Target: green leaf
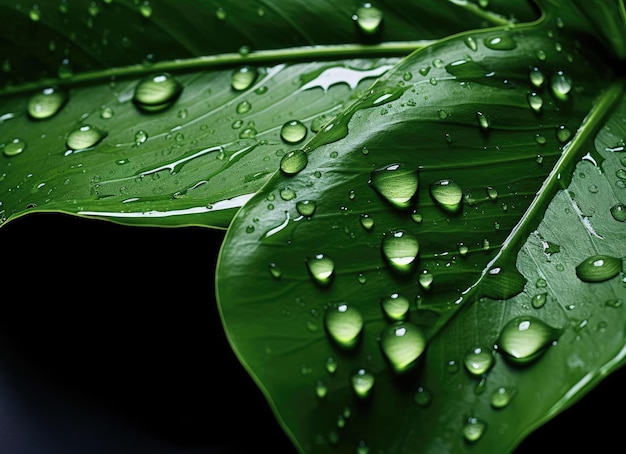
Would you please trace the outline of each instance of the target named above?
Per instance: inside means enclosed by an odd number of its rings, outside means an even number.
[[[548,13],[539,23],[461,34],[417,51],[379,79],[364,96],[339,115],[295,155],[305,165],[277,174],[237,213],[223,243],[217,274],[218,302],[227,333],[237,355],[264,392],[286,432],[301,452],[352,452],[367,448],[372,452],[510,452],[532,430],[577,400],[605,375],[623,363],[623,320],[609,321],[611,308],[625,297],[620,265],[625,252],[618,233],[623,224],[611,218],[609,206],[624,201],[607,169],[621,168],[617,154],[592,144],[606,123],[621,117],[612,110],[623,103],[623,89],[589,41],[559,25],[560,21]],[[591,194],[579,173],[569,185],[575,167],[593,165],[593,182],[603,197],[600,226],[608,226],[600,236],[577,207]],[[602,282],[583,282],[575,271],[579,264],[598,255],[593,261]],[[610,323],[615,328],[612,345],[600,346]],[[556,257],[563,257],[562,267],[555,267]]]

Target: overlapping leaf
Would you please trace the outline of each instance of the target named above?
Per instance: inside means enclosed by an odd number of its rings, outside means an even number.
[[[220,310],[234,350],[267,395],[285,429],[302,452],[353,452],[359,449],[394,452],[506,452],[534,427],[574,401],[598,377],[621,361],[619,342],[596,354],[599,366],[562,364],[573,359],[572,324],[583,312],[567,314],[567,300],[556,294],[541,314],[530,303],[537,292],[526,280],[547,267],[537,264],[537,255],[556,252],[556,246],[530,254],[531,265],[517,253],[539,224],[552,197],[567,185],[575,164],[581,159],[598,161],[588,150],[595,134],[621,97],[621,84],[611,85],[611,70],[595,57],[591,43],[558,27],[559,20],[550,15],[538,24],[466,34],[447,39],[405,59],[302,148],[239,212],[224,240],[217,277]],[[507,392],[525,394],[518,405],[499,411],[490,398],[502,388],[503,402]],[[573,269],[592,248],[571,249],[566,285],[581,284]],[[566,347],[549,352],[558,359],[532,363],[552,342],[563,339]],[[534,390],[539,377],[555,373],[561,378]],[[506,337],[527,331],[532,336],[510,344]],[[613,274],[608,292],[623,293]],[[548,221],[551,226],[567,221],[560,213]],[[579,233],[586,223],[575,221],[572,228]],[[599,250],[616,246],[613,238]],[[388,300],[394,310],[385,310]],[[536,317],[515,320],[520,315]]]

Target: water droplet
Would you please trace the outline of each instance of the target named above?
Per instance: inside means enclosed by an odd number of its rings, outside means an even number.
[[[527,94],[527,100],[529,105],[535,112],[539,112],[542,110],[543,104],[543,100],[539,94],[535,92],[531,92]]]
[[[373,374],[369,372],[364,369],[360,369],[351,376],[351,381],[352,387],[355,393],[359,398],[363,399],[368,397],[375,383],[375,378]]]
[[[519,364],[525,364],[530,362],[539,357],[546,349],[551,344],[559,337],[561,331],[532,316],[519,316],[510,320],[503,328],[498,338],[497,343],[498,348],[511,362]]]
[[[531,305],[535,308],[537,309],[543,307],[547,300],[547,293],[546,294],[545,292],[534,295],[531,300]]]
[[[107,136],[107,133],[95,126],[91,125],[83,125],[68,134],[66,141],[67,147],[72,150],[80,150],[92,147],[96,145]]]
[[[477,49],[477,44],[476,40],[472,37],[470,36],[468,36],[464,38],[464,42],[467,47],[473,51],[476,51]]]
[[[410,308],[410,303],[407,297],[398,293],[394,293],[381,300],[381,306],[384,313],[387,318],[393,321],[401,321],[406,318]]]
[[[324,321],[326,329],[331,339],[340,347],[350,349],[355,347],[359,340],[364,324],[363,317],[359,310],[352,306],[345,303],[334,304],[326,310]]]
[[[463,243],[458,243],[457,248],[458,252],[463,256],[466,256],[469,252],[469,247]]]
[[[623,305],[623,301],[620,299],[612,299],[605,301],[605,305],[609,307],[616,308],[618,308],[622,306]]]
[[[331,357],[327,357],[325,363],[325,367],[326,371],[330,374],[334,374],[336,371],[338,366],[337,362],[334,357],[330,356]]]
[[[407,208],[410,204],[418,189],[418,176],[416,171],[401,164],[393,164],[373,171],[368,182],[378,193],[392,205],[398,208]]]
[[[26,143],[23,139],[16,138],[4,145],[3,150],[3,154],[8,157],[16,156],[24,151],[26,147]]]
[[[610,212],[613,218],[617,221],[622,222],[626,222],[626,205],[621,203],[619,203],[614,205],[610,208]]]
[[[283,173],[287,175],[294,175],[298,173],[304,169],[308,163],[308,158],[307,153],[300,149],[290,151],[283,156],[280,163],[280,168]]]
[[[416,259],[419,251],[419,242],[415,236],[407,232],[401,230],[397,230],[383,235],[382,246],[382,252],[384,256],[393,269],[402,272],[406,272],[410,270]]]
[[[142,130],[140,130],[136,132],[135,137],[135,143],[136,145],[140,145],[146,142],[148,138],[148,134],[144,131]]]
[[[490,200],[496,200],[498,196],[498,193],[496,189],[492,187],[488,186],[486,189],[487,196],[488,196]]]
[[[367,214],[362,214],[360,217],[360,223],[363,228],[368,231],[371,231],[373,228],[375,223],[373,218],[372,218]]]
[[[244,100],[239,103],[236,107],[236,112],[239,114],[244,114],[248,112],[252,107],[251,103],[247,101]]]
[[[422,222],[423,220],[423,215],[419,212],[417,210],[413,210],[411,213],[411,218],[413,221],[414,222],[418,224]]]
[[[558,99],[563,101],[567,100],[569,92],[571,91],[572,86],[572,82],[570,77],[564,74],[564,72],[560,70],[553,74],[550,80],[550,85],[553,95]]]
[[[275,279],[280,279],[282,275],[282,270],[278,267],[276,263],[272,262],[268,265],[270,275]]]
[[[290,188],[284,188],[280,190],[280,196],[282,200],[286,201],[293,200],[296,196],[296,192]]]
[[[296,203],[296,209],[300,215],[307,217],[312,217],[316,209],[316,202],[311,200],[303,200]]]
[[[487,37],[484,41],[485,46],[493,50],[514,50],[517,46],[516,42],[514,41],[512,37],[504,35],[497,36],[488,38]]]
[[[464,358],[464,364],[467,370],[473,375],[477,376],[485,374],[495,363],[495,359],[492,350],[488,350],[478,346],[467,352]]]
[[[414,395],[414,399],[413,399],[416,404],[421,407],[425,407],[429,405],[432,400],[432,396],[429,391],[428,391],[424,388],[420,386],[417,390]]]
[[[139,10],[141,15],[146,19],[151,17],[153,11],[150,2],[151,1],[145,0],[139,5]]]
[[[581,262],[576,268],[576,274],[583,282],[603,282],[617,276],[622,270],[622,259],[606,255],[594,255]]]
[[[485,422],[476,417],[472,416],[472,417],[467,418],[462,431],[465,439],[470,442],[474,442],[480,439],[483,435],[485,431],[487,426]]]
[[[70,63],[69,59],[65,58],[61,62],[57,70],[57,73],[60,79],[68,79],[72,77],[74,73],[71,62]]]
[[[307,129],[305,125],[301,122],[297,120],[292,120],[285,123],[282,127],[280,133],[281,137],[285,142],[293,144],[300,142],[305,138],[307,133]]]
[[[564,125],[561,125],[556,128],[556,134],[557,138],[561,143],[565,143],[566,142],[570,139],[571,135],[571,131],[568,127]]]
[[[441,180],[430,185],[430,195],[437,204],[447,211],[452,212],[456,212],[460,209],[463,196],[462,189],[458,184],[451,180]]]
[[[530,70],[529,75],[529,79],[532,85],[538,88],[542,86],[543,85],[545,81],[545,77],[543,73],[536,67],[534,67]]]
[[[490,125],[490,121],[488,117],[486,115],[479,111],[476,112],[476,117],[478,124],[479,125],[481,129],[485,131],[489,129]]]
[[[407,322],[397,322],[382,332],[380,339],[380,345],[383,353],[388,360],[393,370],[397,373],[403,373],[413,368],[424,351],[426,347],[426,337],[418,327]]]
[[[360,6],[352,17],[352,19],[363,34],[367,36],[371,36],[376,34],[380,30],[383,19],[383,14],[381,10],[375,7],[370,2],[364,3]]]
[[[315,256],[309,257],[306,260],[307,267],[313,279],[321,285],[329,285],[334,275],[334,264],[333,260],[321,254],[316,254]]]
[[[39,9],[38,5],[33,5],[29,11],[29,17],[31,21],[36,22],[40,20],[41,16],[41,12]]]
[[[65,104],[68,98],[66,91],[56,89],[50,87],[44,89],[40,92],[33,94],[29,99],[27,105],[27,112],[31,118],[39,120],[49,118],[58,113]]]
[[[103,119],[109,119],[113,117],[114,113],[114,112],[112,108],[108,106],[102,106],[101,110],[100,111],[100,117]]]
[[[432,273],[431,274],[428,270],[424,270],[419,274],[418,279],[419,283],[423,289],[428,290],[430,290],[434,277]]]
[[[168,73],[161,73],[141,79],[135,88],[133,97],[133,101],[137,107],[145,112],[159,112],[169,107],[181,94],[183,87],[178,80]]]
[[[515,394],[515,389],[513,388],[499,387],[491,394],[490,398],[490,402],[492,407],[498,409],[506,407],[510,403],[513,398]]]

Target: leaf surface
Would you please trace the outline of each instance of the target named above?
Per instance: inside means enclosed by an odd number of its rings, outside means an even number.
[[[574,267],[590,256],[612,249],[617,272],[595,284],[618,299],[625,293],[615,276],[621,274],[623,251],[612,234],[601,248],[589,234],[584,218],[575,218],[564,191],[579,160],[600,164],[592,141],[622,97],[622,83],[613,83],[612,73],[577,34],[559,30],[557,18],[549,15],[536,24],[469,33],[445,39],[406,58],[373,85],[367,93],[294,154],[305,166],[286,165],[237,214],[222,246],[217,276],[219,307],[233,348],[264,392],[293,442],[302,452],[353,452],[358,449],[391,452],[506,452],[512,450],[528,432],[570,404],[622,360],[623,335],[605,349],[589,338],[596,352],[578,358],[576,337],[596,311],[570,308],[568,300],[598,290],[579,280]],[[543,230],[566,224],[591,247],[573,248],[563,263],[563,277],[544,263],[546,255],[567,249],[561,237],[536,244]],[[565,295],[551,285],[548,304],[535,302],[538,271],[547,282],[564,280]],[[499,393],[514,396],[510,407],[494,408]],[[606,205],[617,200],[605,187]],[[540,378],[554,375],[560,378],[547,382]],[[613,219],[610,228],[624,227]]]

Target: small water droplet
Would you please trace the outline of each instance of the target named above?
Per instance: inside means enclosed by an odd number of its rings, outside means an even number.
[[[426,347],[426,340],[425,336],[420,329],[416,326],[407,322],[397,322],[384,330],[380,338],[380,345],[383,353],[388,360],[393,370],[397,373],[403,373],[413,368],[424,351]]]
[[[566,142],[570,139],[571,135],[571,131],[568,127],[564,125],[561,125],[556,128],[556,134],[557,138],[561,143],[565,143]]]
[[[373,374],[369,372],[364,369],[360,369],[352,375],[351,380],[352,388],[357,396],[362,399],[366,398],[369,396],[372,389],[375,383],[375,378]]]
[[[282,270],[278,267],[276,263],[272,262],[268,265],[270,275],[275,279],[277,280],[281,278],[282,274]]]
[[[476,346],[464,355],[464,362],[465,368],[473,375],[477,376],[485,374],[495,363],[495,359],[492,350],[488,350],[479,346]]]
[[[252,107],[251,103],[247,101],[244,100],[239,103],[236,107],[236,112],[239,114],[244,114],[248,112]]]
[[[626,170],[624,169],[618,169],[615,173],[615,174],[618,178],[622,180],[626,180]]]
[[[539,293],[533,296],[531,300],[531,305],[535,308],[537,309],[543,307],[547,300],[547,293],[543,292],[544,293]]]
[[[561,331],[532,316],[518,316],[506,323],[499,336],[497,342],[498,349],[511,361],[518,364],[525,364],[530,362],[539,357],[546,349],[550,345],[560,336]]]
[[[395,230],[383,235],[382,246],[382,251],[383,255],[394,270],[401,272],[406,272],[410,270],[416,260],[419,250],[419,242],[415,236],[402,230]]]
[[[367,214],[362,214],[360,217],[360,223],[363,228],[368,231],[371,231],[373,228],[375,223],[373,218],[371,217]]]
[[[352,18],[361,33],[367,36],[371,36],[377,34],[380,30],[383,19],[383,12],[368,2],[362,4],[356,11]]]
[[[95,126],[91,125],[82,125],[68,134],[66,141],[67,147],[72,150],[80,150],[90,148],[96,145],[106,137],[107,133]]]
[[[113,117],[114,116],[114,112],[112,108],[108,106],[102,106],[101,110],[100,111],[100,117],[103,119],[109,119]]]
[[[324,321],[325,326],[329,336],[337,345],[343,348],[350,349],[354,348],[358,342],[362,331],[364,323],[362,315],[359,310],[352,306],[345,303],[334,304],[326,310]]]
[[[280,194],[281,199],[285,201],[293,200],[296,196],[296,192],[290,188],[285,188],[281,189],[279,194]]]
[[[16,138],[4,145],[3,150],[3,154],[8,157],[16,156],[24,151],[26,147],[26,143],[23,139]]]
[[[486,115],[479,111],[476,112],[476,117],[478,124],[479,125],[481,129],[485,131],[489,129],[490,125],[490,121],[488,117]]]
[[[551,90],[554,96],[558,99],[562,101],[567,100],[569,92],[571,91],[572,86],[572,82],[569,76],[565,75],[563,71],[560,70],[553,74],[550,80],[550,84]]]
[[[461,203],[463,196],[462,189],[458,184],[451,180],[441,180],[430,185],[430,194],[433,200],[442,208],[449,212],[457,212],[461,207]]]
[[[306,264],[311,275],[315,282],[325,286],[330,284],[334,275],[334,261],[322,254],[317,254],[306,259]]]
[[[140,131],[137,131],[134,138],[135,138],[135,143],[136,145],[140,145],[146,142],[148,138],[148,134],[144,131],[142,130],[138,130]]]
[[[616,308],[618,308],[622,306],[623,305],[623,301],[620,299],[610,299],[606,301],[605,300],[605,305],[609,307]]]
[[[306,137],[307,132],[307,128],[303,123],[298,120],[290,120],[283,125],[280,132],[281,137],[285,142],[293,144],[300,142]]]
[[[404,295],[397,293],[392,293],[392,294],[382,299],[381,300],[381,307],[386,317],[392,321],[402,321],[407,317],[410,307],[409,299]]]
[[[541,112],[543,105],[543,100],[539,94],[535,92],[531,92],[527,94],[527,100],[530,107],[536,112]]]
[[[298,173],[304,169],[308,163],[308,158],[307,153],[300,149],[290,151],[283,156],[280,163],[280,168],[283,173],[287,175],[294,175]]]
[[[324,382],[320,380],[318,380],[316,384],[315,391],[316,394],[318,398],[322,399],[323,398],[327,395],[328,389]]]
[[[485,46],[493,50],[512,50],[516,48],[517,44],[513,38],[509,36],[505,35],[500,35],[494,37],[486,38],[484,41]]]
[[[617,276],[622,270],[622,259],[606,255],[594,255],[581,262],[576,268],[576,274],[583,282],[603,282]]]
[[[466,256],[469,252],[469,247],[463,243],[458,243],[457,245],[457,249],[459,253],[463,256]]]
[[[530,70],[529,75],[529,79],[532,85],[538,88],[542,86],[543,85],[545,81],[545,77],[543,73],[536,67],[534,67]]]
[[[474,442],[480,439],[483,435],[487,427],[486,423],[475,416],[472,416],[466,419],[462,432],[465,439],[470,442]]]
[[[296,202],[296,209],[300,215],[307,217],[313,216],[317,206],[315,201],[309,200],[304,200]]]
[[[429,405],[432,400],[432,396],[429,391],[428,391],[424,388],[420,386],[421,387],[418,387],[414,395],[413,399],[416,404],[421,407],[425,407]]]
[[[61,61],[61,62],[57,70],[57,73],[60,79],[68,79],[72,77],[74,73],[74,71],[71,62],[66,58]]]
[[[250,66],[241,66],[234,71],[231,75],[231,87],[236,91],[241,91],[245,90],[249,88],[253,85],[256,80],[258,76],[258,72],[257,68]]]
[[[49,118],[58,113],[67,101],[68,97],[66,91],[55,89],[57,88],[48,87],[39,92],[32,95],[29,99],[27,105],[27,112],[30,117],[37,120],[45,119]]]
[[[424,270],[419,274],[418,279],[419,283],[421,287],[425,290],[430,290],[431,286],[433,282],[434,278],[433,274],[431,273],[427,270]]]
[[[337,362],[334,357],[330,356],[328,358],[327,356],[325,363],[325,367],[326,371],[330,374],[334,374],[336,371],[338,366]]]
[[[617,221],[622,222],[626,222],[626,205],[621,203],[619,203],[614,205],[610,208],[610,212],[613,218]]]
[[[476,51],[477,49],[477,44],[476,40],[472,37],[470,36],[468,36],[464,38],[464,42],[467,47],[473,51]]]
[[[368,182],[380,195],[392,205],[398,208],[406,208],[410,206],[411,202],[417,191],[418,187],[418,176],[416,171],[401,164],[394,164],[374,170]]]
[[[490,397],[490,402],[492,407],[498,409],[506,407],[512,400],[516,393],[514,388],[500,387],[493,391]]]
[[[152,113],[161,111],[169,107],[181,94],[183,87],[181,83],[169,73],[160,73],[145,78],[139,81],[134,90],[133,101],[137,107],[143,111]]]

